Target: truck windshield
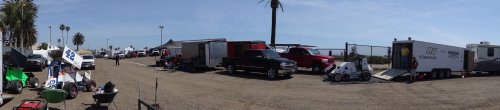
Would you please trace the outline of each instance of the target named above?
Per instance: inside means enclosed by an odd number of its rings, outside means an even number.
[[[93,56],[83,56],[83,59],[93,59]]]
[[[310,54],[313,55],[320,55],[320,52],[318,50],[314,49],[307,49]]]
[[[265,50],[264,52],[263,50],[263,55],[267,57],[268,58],[281,58],[277,53],[271,50]]]
[[[29,55],[28,58],[42,58],[42,56],[37,54],[32,54],[34,55]]]

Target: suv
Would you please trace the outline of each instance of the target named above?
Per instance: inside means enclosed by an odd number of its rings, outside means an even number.
[[[146,55],[146,51],[144,50],[139,50],[138,53],[138,57],[145,57]]]
[[[290,47],[287,53],[283,53],[279,54],[283,57],[296,61],[298,67],[312,68],[313,73],[323,73],[325,68],[331,65],[335,66],[335,61],[334,57],[331,56],[321,55],[319,51],[310,47],[301,47],[299,46],[295,47]]]
[[[269,79],[275,79],[280,76],[289,77],[291,77],[292,74],[296,72],[297,68],[296,66],[296,62],[285,58],[280,57],[277,53],[272,50],[267,49],[265,50],[259,50],[251,49],[243,52],[243,56],[241,57],[227,57],[223,58],[223,66],[226,67],[227,73],[231,74],[236,72],[238,69],[245,70],[248,74],[252,71],[262,72],[266,74]]]
[[[160,55],[160,51],[158,50],[152,50],[150,57],[151,56],[159,56]]]
[[[83,55],[82,58],[83,56],[82,66],[80,67],[84,68],[88,68],[94,70],[95,70],[95,59],[93,55]]]
[[[46,67],[47,63],[47,59],[42,56],[43,55],[37,54],[31,54],[33,55],[29,55],[27,61],[27,68],[32,69],[42,70]]]

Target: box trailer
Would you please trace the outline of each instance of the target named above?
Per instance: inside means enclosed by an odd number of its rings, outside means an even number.
[[[227,43],[225,39],[221,40],[209,40],[191,41],[182,43],[182,47],[181,51],[182,55],[182,64],[191,70],[193,70],[201,68],[213,68],[218,66],[222,63],[222,59],[223,57],[227,57]]]
[[[474,73],[479,74],[479,75],[484,72],[491,73],[499,73],[500,71],[500,46],[496,45],[492,45],[488,42],[484,41],[477,44],[468,44],[466,47],[469,51],[473,52],[474,56],[473,63],[474,61],[475,66],[473,69]]]
[[[440,78],[446,78],[451,77],[451,72],[461,72],[470,70],[473,62],[469,62],[474,58],[472,53],[464,48],[439,44],[420,41],[412,40],[405,40],[401,41],[394,41],[392,51],[392,63],[389,69],[373,75],[375,77],[387,80],[391,80],[396,77],[409,72],[411,65],[411,61],[412,57],[415,57],[418,64],[416,71],[419,75],[426,76],[433,79]]]

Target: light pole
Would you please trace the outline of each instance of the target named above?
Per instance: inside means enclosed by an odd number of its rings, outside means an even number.
[[[160,46],[163,45],[162,40],[163,42],[162,37],[162,33],[164,28],[165,27],[160,25],[159,27],[161,31],[161,38],[160,43],[161,41]]]
[[[106,39],[107,42],[105,43],[107,44],[106,48],[110,47],[109,46],[109,39]]]
[[[51,44],[51,26],[49,26],[49,44]]]

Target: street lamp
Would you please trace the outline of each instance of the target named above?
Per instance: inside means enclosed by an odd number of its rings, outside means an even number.
[[[106,48],[110,47],[109,46],[109,39],[106,39],[107,42],[105,43],[107,44]],[[112,49],[108,50],[111,51],[111,50]]]
[[[161,31],[161,41],[160,46],[163,45],[162,40],[163,42],[162,38],[162,34],[163,30],[165,27],[160,25],[159,27]]]
[[[49,44],[51,44],[51,26],[49,26]]]

